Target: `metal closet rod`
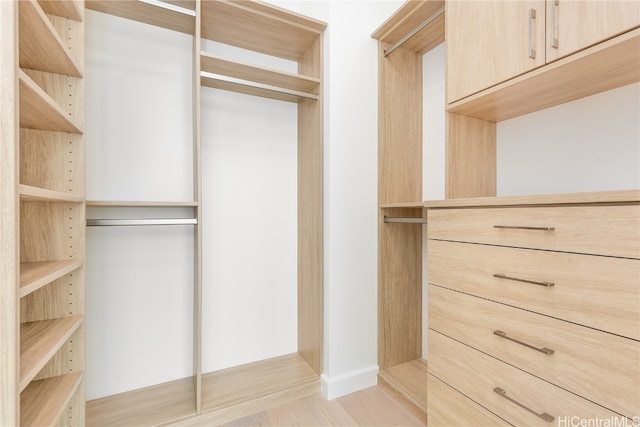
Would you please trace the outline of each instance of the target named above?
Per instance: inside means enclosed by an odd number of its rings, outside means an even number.
[[[445,12],[445,7],[443,6],[432,15],[420,24],[410,32],[397,42],[390,47],[384,51],[384,57],[387,57],[389,55],[417,33],[432,22],[441,15]]]
[[[427,218],[417,218],[413,217],[409,218],[401,217],[389,217],[385,216],[384,219],[384,223],[401,223],[422,224],[427,224]]]
[[[193,218],[157,218],[153,219],[86,219],[86,226],[138,226],[161,225],[197,225],[197,219]]]

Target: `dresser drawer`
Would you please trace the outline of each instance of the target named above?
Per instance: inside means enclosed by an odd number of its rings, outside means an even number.
[[[493,414],[484,408],[458,392],[432,375],[428,375],[427,383],[429,400],[428,405],[428,420],[427,425],[430,427],[462,427],[475,426],[480,427],[509,426],[511,425]]]
[[[428,211],[428,237],[432,239],[479,243],[570,252],[636,258],[640,258],[640,206],[636,205],[618,206],[533,207],[513,208],[447,209],[433,209]]]
[[[640,342],[508,306],[458,292],[430,285],[428,297],[429,305],[429,327],[441,333],[466,344],[615,411],[630,417],[640,414]]]
[[[433,284],[486,298],[635,339],[640,341],[640,260],[573,254],[430,240],[427,247],[428,255],[428,281]],[[553,283],[553,287],[514,280],[507,278]]]
[[[584,419],[607,418],[621,418],[619,415],[560,388],[458,342],[430,329],[429,334],[429,372],[508,422],[518,426],[551,426],[560,425],[561,420],[569,421],[573,416]]]

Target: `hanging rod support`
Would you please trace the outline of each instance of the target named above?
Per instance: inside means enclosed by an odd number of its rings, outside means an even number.
[[[158,225],[197,225],[197,219],[193,218],[163,218],[161,219],[87,219],[86,224],[88,226],[135,226]]]
[[[441,15],[445,13],[445,7],[443,6],[432,15],[407,34],[401,39],[389,48],[384,50],[384,57],[386,57],[402,45],[425,27],[428,25]]]
[[[390,217],[386,217],[385,215],[384,219],[384,223],[401,223],[422,224],[427,224],[427,218],[416,218]]]

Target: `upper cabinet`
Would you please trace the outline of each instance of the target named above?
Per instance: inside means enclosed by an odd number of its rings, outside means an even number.
[[[635,1],[614,0],[606,1],[590,1],[546,0],[529,0],[523,1],[496,0],[492,1],[447,1],[446,39],[447,43],[447,102],[451,103],[622,33],[640,25],[640,3]]]

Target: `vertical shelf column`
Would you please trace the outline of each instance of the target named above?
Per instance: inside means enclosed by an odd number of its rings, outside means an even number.
[[[193,186],[195,206],[194,211],[197,222],[194,228],[194,362],[194,378],[196,414],[200,415],[202,407],[202,217],[202,174],[201,151],[201,61],[201,0],[195,0],[195,18],[193,38],[193,91],[192,95],[193,109]]]

